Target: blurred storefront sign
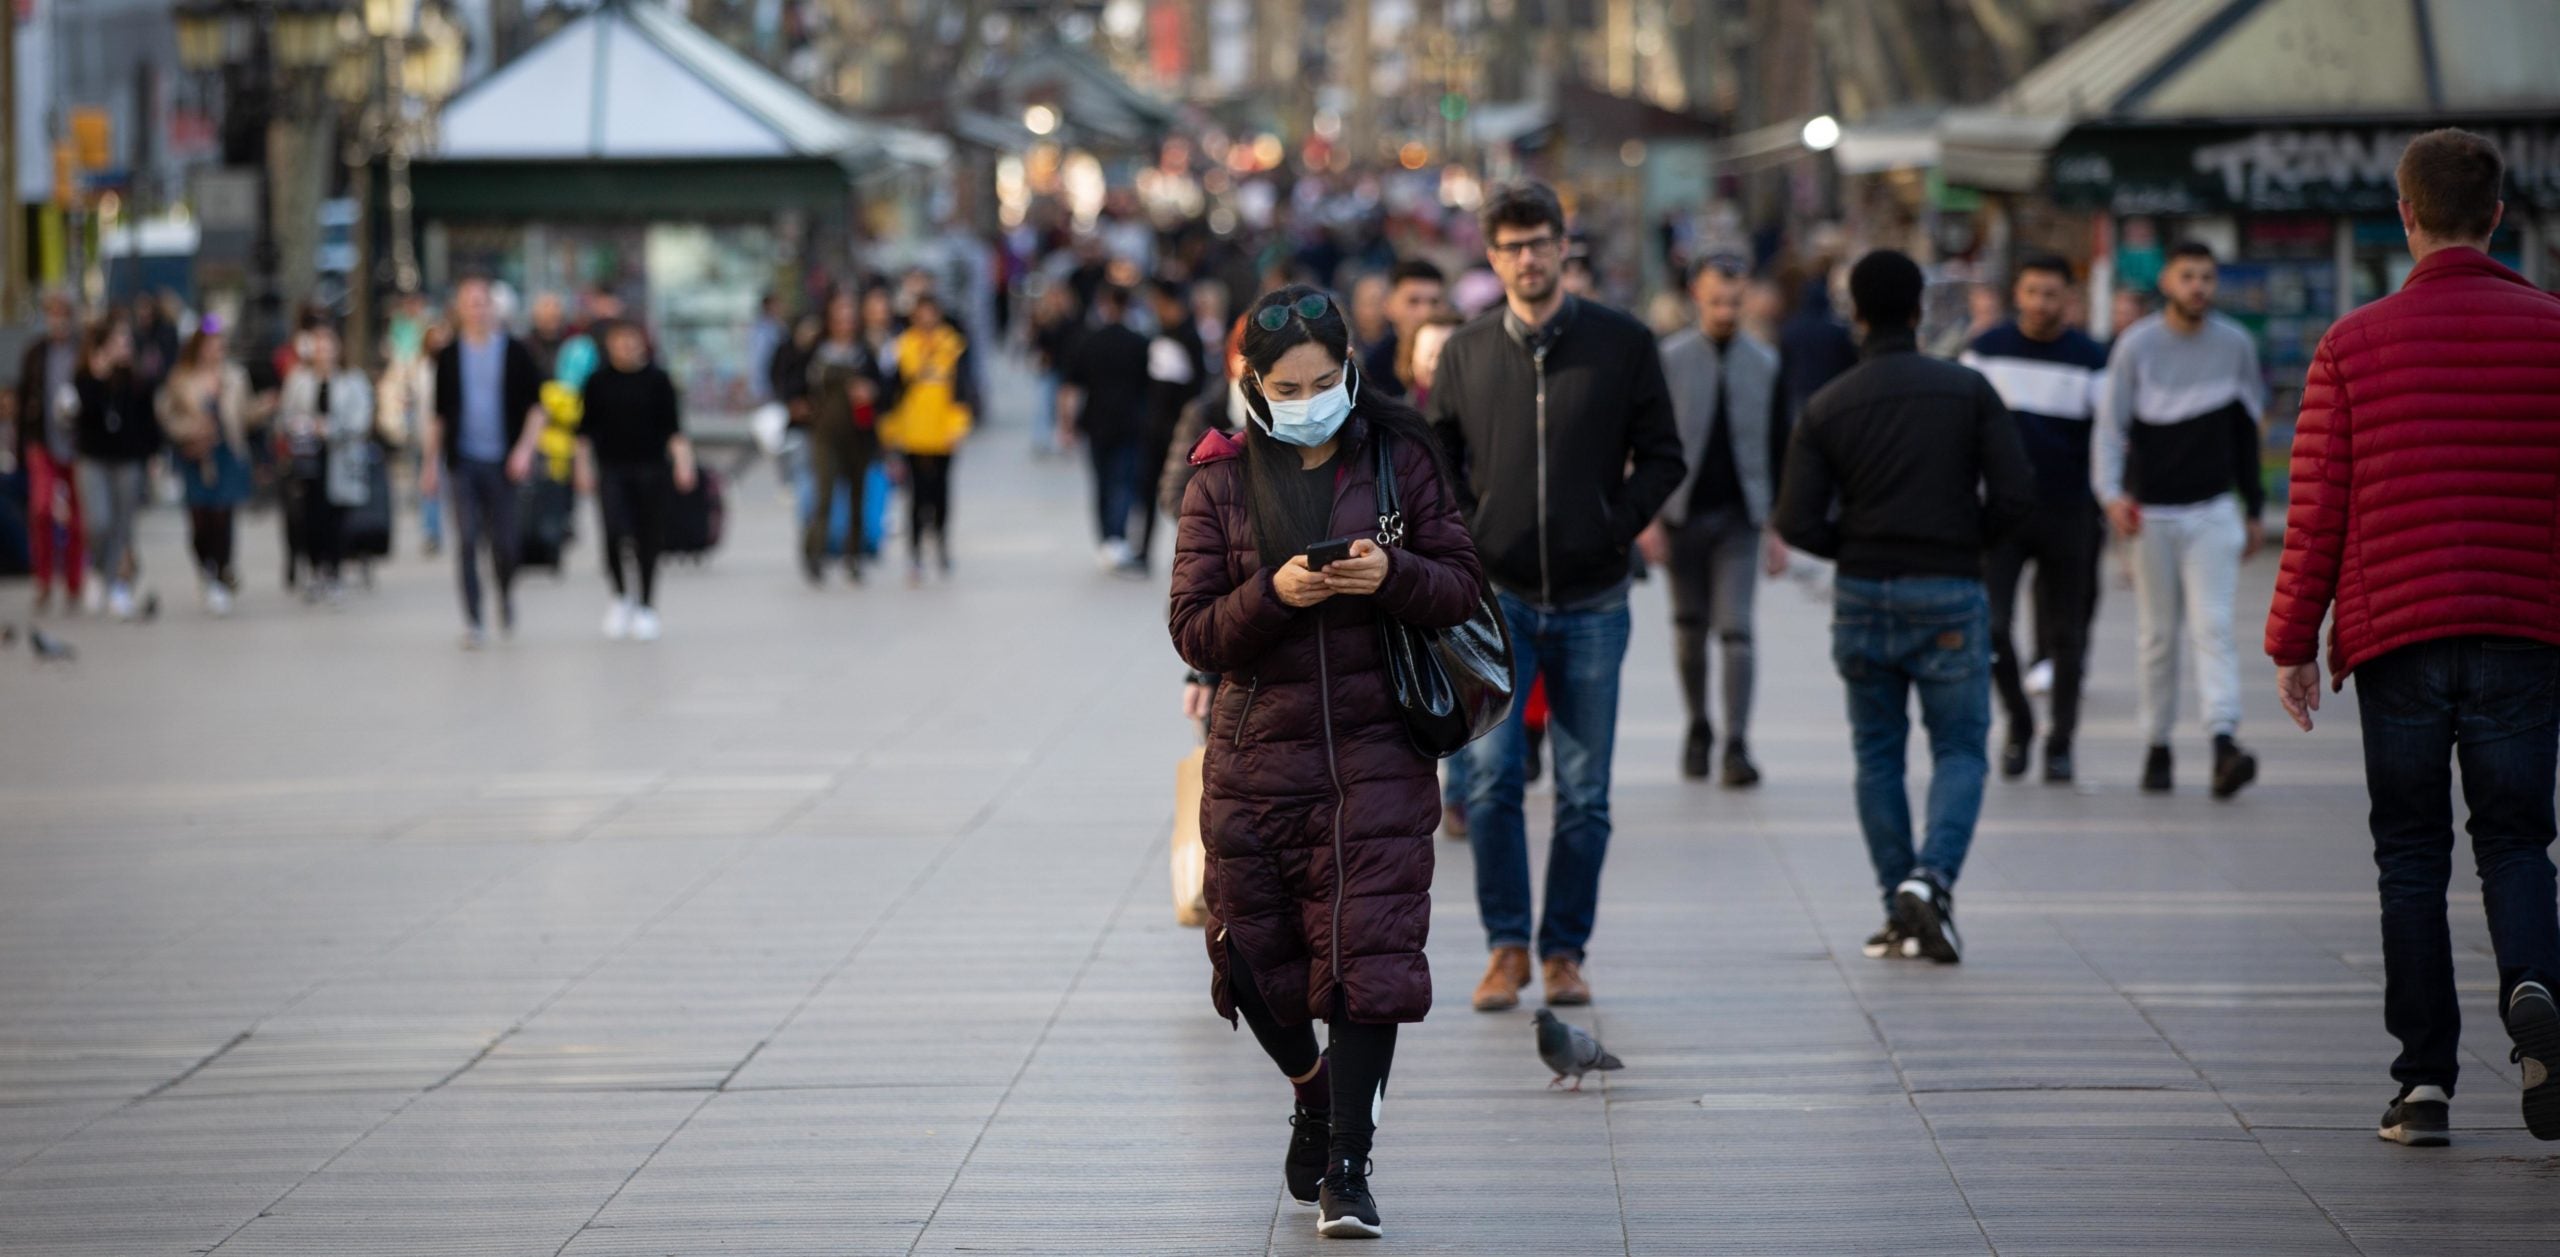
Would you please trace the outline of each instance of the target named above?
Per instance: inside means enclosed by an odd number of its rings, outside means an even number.
[[[2431,123],[2274,125],[2254,127],[2209,127],[2088,124],[2074,129],[2053,149],[2050,164],[2053,197],[2059,205],[2124,214],[2310,213],[2391,214],[2398,200],[2393,171],[2407,142]],[[2560,208],[2560,121],[2492,119],[2468,122],[2468,127],[2497,143],[2509,164],[2509,204],[2521,208]]]

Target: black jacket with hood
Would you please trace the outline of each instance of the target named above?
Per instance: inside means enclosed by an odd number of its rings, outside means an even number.
[[[1442,351],[1429,400],[1429,420],[1443,442],[1484,569],[1495,586],[1545,608],[1571,607],[1618,589],[1630,576],[1629,548],[1688,473],[1655,337],[1642,323],[1615,309],[1570,296],[1543,328],[1527,329],[1503,305],[1454,332]]]

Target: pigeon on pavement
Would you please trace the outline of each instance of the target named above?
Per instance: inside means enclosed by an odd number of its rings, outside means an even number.
[[[32,627],[27,632],[30,646],[37,658],[48,661],[69,661],[76,658],[76,651],[72,645]]]
[[[1608,1072],[1623,1068],[1623,1062],[1608,1051],[1586,1031],[1557,1019],[1551,1011],[1542,1009],[1535,1014],[1535,1035],[1540,1058],[1556,1073],[1548,1088],[1555,1089],[1569,1076],[1574,1080],[1569,1090],[1581,1091],[1583,1074],[1592,1071]]]

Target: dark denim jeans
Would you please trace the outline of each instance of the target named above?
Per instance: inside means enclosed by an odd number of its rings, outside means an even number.
[[[1548,741],[1554,753],[1555,820],[1545,879],[1544,918],[1535,931],[1536,955],[1580,958],[1593,928],[1600,873],[1611,832],[1609,797],[1621,671],[1632,625],[1624,591],[1592,604],[1566,610],[1542,610],[1505,592],[1497,596],[1513,639],[1515,700],[1509,719],[1468,750],[1469,821],[1480,913],[1491,947],[1531,945],[1533,934],[1527,838],[1523,805],[1528,754],[1524,712],[1532,678],[1544,675],[1551,712]]]
[[[1888,909],[1897,884],[1922,869],[1951,889],[1960,873],[1978,819],[1987,767],[1986,746],[1990,721],[1989,604],[1981,581],[1946,577],[1913,577],[1877,580],[1842,578],[1836,581],[1832,657],[1845,683],[1856,763],[1856,794],[1859,819]],[[1917,690],[1934,766],[1926,803],[1926,842],[1915,855],[1912,817],[1905,782],[1910,692]]]
[[[2560,907],[2555,906],[2555,868],[2548,850],[2555,836],[2555,766],[2560,764],[2560,649],[2512,638],[2471,637],[2434,640],[2400,648],[2363,664],[2356,673],[2380,892],[2387,1028],[2403,1046],[2391,1075],[2405,1086],[2431,1084],[2454,1089],[2460,1024],[2446,903],[2453,849],[2451,762],[2459,760],[2472,844],[2499,975],[2499,1009],[2518,981],[2560,979]]]

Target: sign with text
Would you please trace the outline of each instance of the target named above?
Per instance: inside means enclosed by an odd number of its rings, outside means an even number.
[[[2093,126],[2076,129],[2057,145],[2050,160],[2054,199],[2063,206],[2106,210],[2117,215],[2317,212],[2343,214],[2391,213],[2398,201],[2394,172],[2405,145],[2427,127],[2305,124],[2248,128],[2120,127]],[[2544,121],[2512,124],[2478,123],[2469,127],[2498,145],[2508,165],[2508,200],[2514,208],[2560,207],[2560,126]]]

